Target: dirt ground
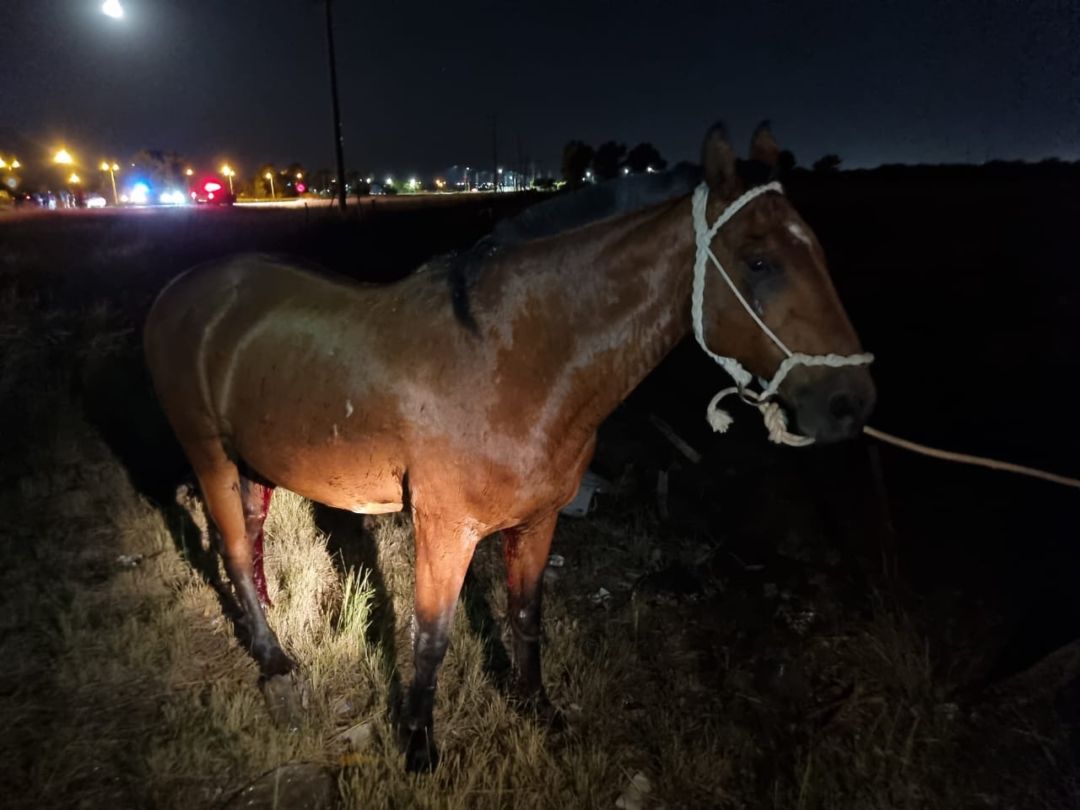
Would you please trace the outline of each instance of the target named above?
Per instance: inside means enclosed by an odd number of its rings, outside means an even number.
[[[0,223],[0,655],[0,789],[8,807],[477,807],[986,808],[1079,806],[1080,600],[1074,589],[1076,494],[1044,485],[936,464],[863,442],[803,452],[773,448],[747,413],[728,437],[710,436],[701,413],[719,381],[692,345],[681,346],[604,426],[594,468],[617,484],[585,519],[561,521],[547,578],[544,682],[570,724],[554,735],[514,711],[506,696],[505,596],[498,543],[485,540],[473,564],[440,687],[436,724],[445,758],[434,777],[404,775],[391,721],[410,668],[411,528],[402,516],[364,520],[275,493],[269,527],[272,624],[303,666],[304,723],[296,730],[272,722],[252,663],[233,635],[231,603],[216,559],[176,494],[187,472],[146,385],[137,333],[156,290],[178,272],[204,259],[243,249],[290,253],[339,273],[376,280],[398,277],[432,254],[466,245],[531,199],[512,197],[431,208],[354,210],[345,222],[324,211],[191,211],[127,217],[41,216]],[[849,174],[792,179],[790,192],[826,248],[842,296],[867,345],[878,354],[879,427],[919,439],[1076,473],[1077,441],[1062,425],[1058,393],[1077,369],[1076,283],[1069,225],[1080,214],[1075,173],[1056,166],[968,173]],[[654,425],[663,419],[705,456],[697,465],[679,454]],[[656,496],[658,480],[668,481],[663,509]]]

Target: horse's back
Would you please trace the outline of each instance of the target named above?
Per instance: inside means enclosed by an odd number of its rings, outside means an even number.
[[[163,407],[178,431],[188,422],[200,423],[222,416],[220,394],[223,383],[231,378],[239,348],[249,342],[251,333],[259,324],[271,318],[281,301],[295,298],[297,292],[315,296],[327,282],[314,273],[286,265],[265,255],[241,256],[200,265],[177,276],[161,292],[149,311],[144,328],[144,349],[151,376]]]
[[[144,337],[147,360],[162,407],[192,462],[210,446],[213,454],[221,447],[266,479],[329,505],[361,511],[390,511],[401,508],[405,462],[395,421],[396,407],[372,381],[379,353],[358,351],[357,340],[370,349],[379,325],[363,322],[366,305],[386,296],[386,289],[342,282],[265,257],[250,256],[200,266],[178,277],[160,294],[147,318]]]

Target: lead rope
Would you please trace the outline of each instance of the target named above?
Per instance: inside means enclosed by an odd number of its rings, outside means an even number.
[[[723,433],[730,428],[734,418],[718,405],[725,397],[736,395],[759,410],[771,442],[794,447],[814,445],[815,439],[790,432],[784,411],[774,399],[780,385],[791,370],[797,365],[834,367],[866,365],[873,361],[873,355],[868,353],[848,355],[808,355],[791,351],[764,322],[746,300],[712,251],[711,244],[721,227],[754,198],[769,192],[783,193],[783,188],[777,181],[748,190],[732,202],[711,226],[707,222],[708,186],[702,182],[695,190],[692,203],[696,248],[691,304],[694,335],[701,348],[735,380],[736,386],[723,389],[712,398],[707,408],[706,420],[715,431]],[[786,356],[777,371],[760,393],[749,388],[753,376],[734,358],[715,354],[705,343],[703,329],[703,306],[705,271],[710,260],[732,293],[758,326]],[[1080,480],[1030,467],[988,458],[938,449],[907,440],[866,426],[863,433],[879,440],[910,451],[943,460],[1015,473],[1079,489]]]

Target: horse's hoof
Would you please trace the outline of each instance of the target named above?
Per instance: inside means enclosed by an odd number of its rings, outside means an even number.
[[[548,698],[545,692],[518,696],[513,699],[513,703],[519,712],[532,719],[552,733],[559,733],[565,730],[567,726],[566,716]]]
[[[431,773],[437,768],[439,757],[437,749],[426,731],[422,730],[411,733],[405,752],[405,763],[406,771],[410,773]]]
[[[567,722],[565,714],[557,707],[545,698],[542,705],[538,706],[536,710],[537,721],[546,727],[549,732],[556,734],[563,732],[567,729]]]
[[[262,653],[257,653],[256,657],[260,664],[260,670],[265,678],[290,675],[296,668],[295,663],[279,646],[275,645]]]
[[[277,726],[293,731],[299,731],[304,713],[304,689],[293,674],[276,675],[262,679],[260,684],[267,707],[272,720]]]

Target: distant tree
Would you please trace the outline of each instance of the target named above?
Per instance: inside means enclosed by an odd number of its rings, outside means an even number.
[[[348,169],[345,173],[346,184],[349,192],[353,194],[358,198],[370,195],[370,186],[366,181],[366,177],[359,170],[353,169]]]
[[[332,188],[331,180],[335,178],[334,172],[325,168],[321,168],[316,170],[312,177],[312,184],[315,191],[322,192]]]
[[[820,173],[826,173],[838,171],[842,161],[838,155],[830,153],[823,156],[813,163],[813,171]]]
[[[613,179],[619,175],[622,162],[627,150],[625,145],[614,141],[609,141],[600,145],[597,149],[593,161],[593,172],[598,180],[608,180]]]
[[[661,171],[666,168],[667,163],[653,144],[649,142],[644,142],[634,146],[627,154],[623,165],[633,173],[643,173],[649,171]]]
[[[785,149],[780,151],[777,166],[778,173],[782,176],[791,172],[797,166],[797,161],[793,152]]]
[[[543,176],[543,177],[536,177],[533,183],[534,188],[547,191],[552,190],[556,187],[556,180],[552,177]]]
[[[585,174],[592,163],[595,153],[592,147],[579,140],[571,140],[564,146],[562,158],[562,176],[570,188],[577,188],[583,185],[585,181]]]
[[[134,165],[134,173],[140,180],[159,192],[174,185],[184,185],[183,163],[175,153],[170,153],[157,149],[142,149],[130,160]]]

